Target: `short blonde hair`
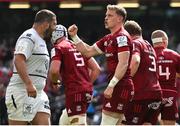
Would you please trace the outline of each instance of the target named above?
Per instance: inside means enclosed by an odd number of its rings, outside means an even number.
[[[109,4],[108,6],[107,4],[107,10],[115,10],[117,14],[123,17],[123,21],[125,22],[127,15],[126,9],[118,5],[113,5]]]

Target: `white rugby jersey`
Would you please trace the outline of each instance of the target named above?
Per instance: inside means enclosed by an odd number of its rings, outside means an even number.
[[[18,38],[16,45],[14,54],[23,54],[26,58],[27,71],[32,82],[39,91],[43,89],[45,85],[48,71],[49,67],[49,59],[50,61],[49,55],[45,41],[43,40],[35,30],[35,29],[32,28],[27,30]],[[25,85],[20,77],[17,72],[15,65],[14,66],[13,71],[13,75],[10,80],[9,86],[16,86],[20,87],[25,88]]]

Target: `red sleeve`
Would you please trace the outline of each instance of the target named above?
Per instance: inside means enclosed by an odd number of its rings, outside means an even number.
[[[97,47],[103,52],[105,52],[105,41],[107,40],[106,37],[106,36],[102,38],[96,42]]]
[[[61,50],[57,48],[53,48],[51,51],[51,58],[52,62],[54,60],[60,60],[61,62],[62,58],[62,51]]]
[[[118,52],[129,51],[130,51],[130,42],[129,38],[125,35],[121,35],[116,37],[117,47],[118,47],[117,50]]]
[[[133,46],[133,49],[132,54],[136,54],[140,56],[141,48],[141,47],[140,43],[134,41],[132,42]]]

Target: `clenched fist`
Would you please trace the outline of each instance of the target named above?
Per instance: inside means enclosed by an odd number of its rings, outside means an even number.
[[[72,37],[73,37],[77,35],[78,27],[74,24],[70,26],[69,25],[68,32],[71,38]]]

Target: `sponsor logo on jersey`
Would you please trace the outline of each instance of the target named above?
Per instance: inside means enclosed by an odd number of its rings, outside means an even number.
[[[148,108],[150,108],[155,110],[159,109],[161,102],[154,102],[150,104],[149,103]]]
[[[173,63],[173,60],[160,60],[158,61],[156,62],[158,63]]]

